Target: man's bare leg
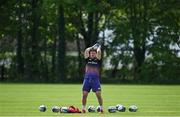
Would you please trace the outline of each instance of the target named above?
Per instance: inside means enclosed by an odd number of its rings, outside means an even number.
[[[98,100],[98,102],[100,106],[101,112],[103,112],[103,100],[101,95],[101,91],[96,91],[95,94],[96,92],[96,96]]]
[[[86,105],[88,93],[87,91],[83,91],[82,102],[82,106],[83,106],[82,108],[82,112],[85,113],[86,111]]]

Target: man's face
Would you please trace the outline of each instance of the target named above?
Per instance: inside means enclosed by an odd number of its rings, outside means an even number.
[[[90,51],[90,55],[89,53],[90,58],[95,58],[97,53],[95,52],[97,51]]]

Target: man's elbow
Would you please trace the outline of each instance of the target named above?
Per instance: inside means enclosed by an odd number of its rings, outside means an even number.
[[[101,53],[97,53],[97,57],[100,61],[101,57]]]

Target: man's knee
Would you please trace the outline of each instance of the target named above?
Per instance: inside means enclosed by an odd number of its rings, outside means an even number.
[[[102,92],[98,91],[96,93],[97,98],[101,98],[101,93]]]
[[[96,91],[96,93],[95,91],[96,95],[101,95],[101,91]]]

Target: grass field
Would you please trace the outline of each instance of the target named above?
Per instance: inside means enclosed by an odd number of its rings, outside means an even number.
[[[102,85],[102,92],[104,100],[104,104],[105,114],[96,113],[76,114],[69,114],[55,113],[51,112],[51,108],[53,105],[64,106],[68,106],[73,105],[81,108],[81,85],[49,84],[0,84],[0,116],[77,116],[81,116],[85,117],[92,116],[99,116],[106,117],[117,116],[124,117],[122,116],[128,117],[139,116],[143,117],[144,116],[154,117],[167,116],[180,116],[180,86],[176,85],[177,86],[168,86],[162,85],[164,86],[152,85]],[[124,105],[127,107],[133,104],[137,105],[139,109],[138,112],[130,112],[128,111],[124,112],[108,113],[107,110],[108,106],[117,104],[119,103]],[[92,105],[97,106],[97,101],[95,95],[91,92],[88,98],[88,105]],[[38,107],[43,104],[49,108],[46,112],[39,112]]]

